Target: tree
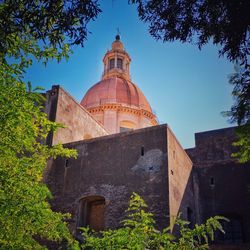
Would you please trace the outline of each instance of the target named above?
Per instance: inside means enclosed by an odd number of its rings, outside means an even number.
[[[234,104],[231,108],[231,111],[225,112],[223,114],[229,117],[231,122],[237,122],[238,125],[240,125],[236,132],[238,140],[233,145],[238,147],[239,151],[233,154],[233,156],[238,158],[240,162],[244,163],[250,161],[250,72],[248,68],[242,67],[236,64],[235,69],[235,73],[231,74],[229,82],[234,86],[232,93],[234,100]]]
[[[239,127],[237,130],[237,141],[232,144],[237,147],[238,147],[239,150],[235,153],[232,155],[235,157],[242,163],[245,163],[250,161],[250,125],[249,123]]]
[[[0,58],[5,58],[12,57],[25,60],[29,54],[30,54],[39,59],[47,59],[52,57],[59,60],[61,57],[67,55],[68,49],[70,45],[80,44],[83,45],[88,33],[87,26],[88,22],[95,19],[100,11],[97,0],[54,0],[39,0],[35,1],[25,0],[5,0],[0,2]]]
[[[61,241],[65,239],[71,247],[77,247],[64,221],[70,215],[64,215],[52,211],[48,202],[52,196],[46,185],[42,183],[42,176],[45,169],[47,160],[51,157],[61,156],[66,157],[75,157],[77,152],[65,149],[60,145],[49,147],[43,143],[46,137],[50,131],[55,131],[60,125],[49,121],[42,111],[44,101],[41,95],[37,92],[40,88],[32,90],[29,83],[23,81],[24,72],[32,63],[34,59],[40,60],[45,63],[51,59],[61,60],[69,55],[71,46],[75,44],[83,44],[86,38],[87,32],[86,26],[89,21],[95,18],[100,11],[96,1],[66,0],[39,0],[35,1],[23,0],[6,0],[0,2],[0,127],[0,249],[45,249],[39,242],[43,240]]]
[[[162,249],[174,250],[183,249],[208,249],[208,243],[209,237],[212,241],[214,238],[214,231],[217,230],[224,232],[220,223],[221,220],[229,221],[226,218],[218,216],[208,219],[205,224],[199,225],[195,225],[194,229],[190,229],[188,226],[189,222],[181,220],[178,216],[176,220],[176,225],[179,226],[180,237],[176,238],[170,233],[170,228],[166,228],[161,232],[155,228],[155,222],[151,213],[145,211],[147,205],[139,195],[133,192],[130,199],[129,206],[127,210],[127,216],[123,222],[122,220],[122,227],[118,229],[105,231],[97,233],[87,228],[82,228],[84,242],[82,246],[85,249],[113,249],[117,250],[122,249],[155,249],[153,250]]]
[[[194,0],[131,0],[130,2],[137,4],[139,16],[144,22],[149,23],[149,33],[155,38],[165,42],[178,40],[182,42],[195,42],[198,46],[200,48],[211,40],[213,44],[222,46],[219,52],[220,55],[225,55],[231,61],[240,61],[247,65],[247,58],[250,52],[249,48],[250,30],[250,18],[249,14],[250,4],[249,0],[241,0],[237,1],[233,0],[212,0],[208,1]]]
[[[73,240],[67,228],[66,223],[62,221],[69,216],[58,213],[52,211],[48,203],[48,199],[52,197],[46,185],[42,183],[42,177],[46,164],[46,160],[51,157],[55,157],[59,155],[67,157],[76,155],[76,153],[70,150],[64,149],[59,145],[50,148],[39,141],[46,139],[48,132],[56,129],[58,125],[48,121],[45,114],[41,112],[41,95],[33,92],[27,92],[25,84],[14,79],[10,72],[3,72],[1,66],[0,93],[0,180],[0,249],[41,249],[40,245],[37,241],[38,238],[59,241],[65,239],[71,244],[73,244]]]
[[[246,124],[250,119],[250,73],[249,69],[247,69],[236,64],[235,69],[235,73],[231,74],[230,78],[229,79],[229,83],[233,85],[234,87],[232,93],[233,99],[234,97],[235,102],[231,109],[231,111],[230,111],[225,114],[231,118],[231,122],[237,122],[237,124],[242,125]]]

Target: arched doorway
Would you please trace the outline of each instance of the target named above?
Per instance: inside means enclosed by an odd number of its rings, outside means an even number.
[[[78,227],[84,227],[88,226],[92,229],[96,231],[104,230],[105,225],[104,221],[105,205],[105,198],[101,196],[89,196],[81,199],[79,203],[78,225]]]

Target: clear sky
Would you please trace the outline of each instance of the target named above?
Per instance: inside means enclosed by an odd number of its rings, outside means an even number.
[[[127,4],[127,0],[102,0],[101,5],[102,13],[88,26],[90,33],[83,49],[79,47],[74,47],[74,53],[67,62],[51,62],[45,68],[42,64],[36,63],[27,71],[26,79],[31,81],[34,86],[41,86],[48,90],[52,85],[59,84],[77,100],[80,101],[88,89],[94,84],[100,80],[103,69],[102,59],[106,51],[111,48],[111,44],[114,40],[118,27],[126,50],[130,55],[132,59],[130,67],[132,81],[139,87],[147,98],[158,118],[160,123],[168,123],[183,147],[188,148],[194,146],[194,133],[231,126],[225,118],[221,116],[220,112],[229,110],[232,104],[231,87],[228,83],[228,75],[233,72],[233,64],[228,62],[225,58],[218,58],[218,49],[213,45],[208,45],[199,50],[196,46],[177,42],[167,43],[158,42],[151,37],[147,30],[147,26],[138,19],[136,7]]]

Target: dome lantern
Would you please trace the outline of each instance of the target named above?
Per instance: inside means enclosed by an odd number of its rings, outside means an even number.
[[[116,35],[115,40],[112,44],[112,49],[107,51],[103,59],[104,67],[103,75],[102,76],[102,80],[107,79],[113,76],[119,76],[124,78],[128,80],[130,80],[130,75],[129,70],[131,59],[127,52],[125,51],[124,46],[120,39],[120,35]]]

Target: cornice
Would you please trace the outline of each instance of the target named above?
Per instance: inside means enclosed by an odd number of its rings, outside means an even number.
[[[120,104],[112,103],[108,103],[110,104],[103,104],[99,106],[95,107],[87,108],[90,114],[95,114],[102,113],[106,110],[112,110],[114,111],[128,113],[145,117],[151,121],[153,125],[157,125],[158,123],[156,120],[156,116],[152,113],[143,109],[138,108],[134,107],[124,106]]]

